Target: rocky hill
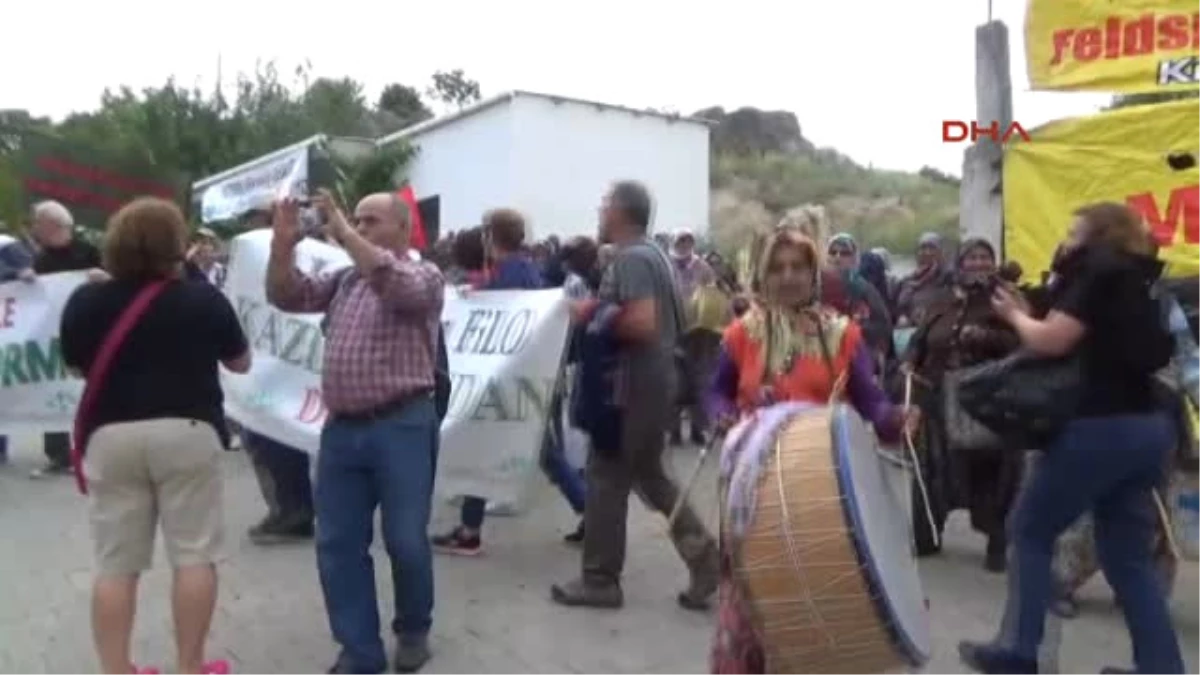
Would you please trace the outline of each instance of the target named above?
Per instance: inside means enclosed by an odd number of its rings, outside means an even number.
[[[712,135],[712,160],[711,235],[718,248],[729,253],[743,245],[755,231],[772,227],[786,211],[804,203],[825,205],[835,231],[849,231],[865,245],[885,246],[893,250],[908,250],[922,230],[934,230],[951,235],[957,230],[958,206],[958,180],[928,167],[916,173],[877,170],[862,166],[832,148],[819,148],[803,135],[797,115],[786,111],[767,111],[746,107],[731,111],[715,106],[698,111],[693,115],[716,122]]]

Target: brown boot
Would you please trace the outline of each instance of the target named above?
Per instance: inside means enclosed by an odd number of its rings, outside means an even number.
[[[552,600],[561,605],[572,607],[586,607],[616,609],[623,606],[623,592],[619,584],[613,583],[602,585],[588,584],[581,579],[577,579],[565,584],[552,586],[551,591]]]

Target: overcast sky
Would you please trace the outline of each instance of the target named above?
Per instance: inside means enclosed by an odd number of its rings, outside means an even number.
[[[393,80],[424,88],[434,70],[460,68],[480,82],[485,96],[511,89],[525,89],[636,107],[667,107],[686,113],[714,104],[732,108],[745,105],[795,111],[806,138],[877,167],[913,170],[927,164],[959,175],[963,146],[941,143],[941,120],[974,118],[974,28],[987,18],[987,0],[788,0],[697,3],[662,0],[491,1],[371,2],[356,0],[302,4],[272,0],[213,0],[175,5],[145,0],[6,2],[0,46],[0,108],[20,108],[55,117],[95,107],[105,86],[156,86],[172,75],[184,83],[212,83],[220,56],[225,72],[252,71],[257,60],[274,60],[286,70],[307,58],[317,75],[352,76],[365,83],[370,97]],[[1025,0],[994,0],[994,14],[1010,26],[1015,118],[1028,128],[1050,120],[1093,112],[1110,99],[1106,95],[1030,92],[1025,74],[1022,33]]]

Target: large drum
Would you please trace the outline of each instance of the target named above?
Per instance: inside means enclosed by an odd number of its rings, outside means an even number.
[[[840,404],[830,407],[785,402],[768,408],[734,428],[728,436],[721,469],[727,480],[722,503],[722,524],[725,543],[732,548],[735,579],[748,599],[752,620],[762,640],[770,673],[877,673],[919,667],[930,658],[930,628],[927,605],[910,540],[908,477],[904,468],[880,451],[871,429],[851,407]]]

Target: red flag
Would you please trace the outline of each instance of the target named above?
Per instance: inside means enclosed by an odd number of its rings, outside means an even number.
[[[424,251],[427,246],[427,236],[418,206],[414,190],[410,184],[407,184],[398,191],[399,197],[408,205],[410,212],[411,229],[410,236],[410,246],[419,251]]]

